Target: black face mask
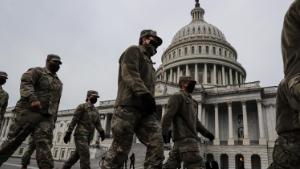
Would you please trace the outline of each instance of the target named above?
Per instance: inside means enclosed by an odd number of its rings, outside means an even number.
[[[193,93],[193,92],[195,88],[195,83],[188,83],[187,89],[186,87],[188,93]]]
[[[90,102],[93,104],[97,103],[97,99],[99,98],[96,97],[92,97],[91,99],[90,97]]]
[[[6,83],[6,79],[2,78],[0,78],[0,85],[4,85]]]
[[[60,70],[60,65],[55,63],[49,63],[49,66],[48,67],[51,72],[54,73],[58,72],[59,68]]]
[[[147,45],[145,47],[147,52],[150,56],[150,57],[156,54],[157,52],[156,47],[152,44]]]

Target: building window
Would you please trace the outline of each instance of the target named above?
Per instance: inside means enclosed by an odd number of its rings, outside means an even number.
[[[227,57],[227,50],[225,50],[225,57]]]
[[[61,150],[61,154],[60,158],[63,159],[64,159],[65,151],[65,149],[63,149]]]
[[[199,48],[198,51],[199,49],[199,54],[203,53],[202,52],[202,46],[197,47]]]
[[[173,58],[175,58],[175,54],[176,54],[174,50],[173,52]]]
[[[191,53],[194,54],[194,46],[192,46],[191,49]]]
[[[214,56],[216,53],[216,49],[217,48],[213,47],[213,52]]]
[[[208,28],[209,32],[209,34],[211,34],[211,30],[209,26],[209,30]]]
[[[181,55],[181,49],[178,49],[178,53],[180,57]]]
[[[184,51],[184,52],[186,56],[188,52],[188,48],[186,47],[185,46]]]
[[[24,148],[20,148],[18,154],[21,155],[23,154]]]
[[[206,53],[209,54],[209,46],[206,46]]]
[[[222,48],[219,48],[219,55],[223,56],[222,55]]]
[[[55,149],[54,152],[54,158],[57,158],[58,150],[59,149]]]
[[[191,29],[193,30],[193,34],[195,34],[195,28]]]
[[[61,122],[60,127],[63,127],[63,123],[62,124]]]

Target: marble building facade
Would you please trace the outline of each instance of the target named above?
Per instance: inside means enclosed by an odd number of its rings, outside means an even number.
[[[216,139],[212,142],[210,142],[201,136],[201,152],[204,157],[213,156],[222,169],[235,169],[240,165],[244,165],[245,169],[257,169],[266,168],[272,161],[272,154],[275,141],[277,137],[275,129],[275,103],[277,86],[261,87],[259,81],[253,82],[246,82],[246,71],[238,61],[238,56],[237,52],[226,39],[224,34],[215,26],[206,22],[204,18],[205,11],[196,0],[196,6],[191,10],[192,21],[177,32],[168,48],[164,52],[162,56],[162,64],[158,69],[156,75],[157,79],[155,93],[158,113],[163,116],[166,111],[167,104],[169,96],[179,90],[178,85],[179,77],[183,75],[190,75],[197,81],[196,90],[193,94],[198,103],[198,117],[205,126],[214,134]],[[64,133],[71,121],[74,109],[60,111],[54,132],[53,145],[53,155],[56,160],[66,160],[74,151],[74,142],[73,137],[69,144],[64,144],[63,139]],[[106,132],[108,139],[101,143],[101,150],[97,149],[95,144],[97,136],[97,132],[91,145],[91,158],[98,158],[110,145],[112,140],[111,135],[111,121],[114,108],[114,100],[100,101],[98,108],[101,118],[101,123]],[[0,130],[0,142],[4,141],[13,119],[13,114],[10,107],[5,115],[5,119]],[[27,140],[15,153],[15,156],[21,156],[26,149]]]

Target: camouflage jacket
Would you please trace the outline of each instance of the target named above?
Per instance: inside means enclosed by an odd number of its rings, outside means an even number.
[[[59,104],[62,92],[62,83],[56,74],[52,74],[47,68],[36,67],[38,68],[32,68],[30,69],[22,75],[21,80],[20,91],[21,99],[17,103],[17,104],[15,109],[17,113],[19,108],[21,110],[26,109],[32,111],[30,106],[32,101],[41,101],[42,109],[38,112],[43,114],[52,115],[55,121],[56,121]]]
[[[198,105],[196,101],[191,97],[191,95],[183,91],[179,91],[181,92],[176,93],[169,98],[167,110],[166,114],[163,116],[162,123],[162,129],[164,132],[168,131],[172,123],[172,137],[174,141],[179,141],[186,138],[193,138],[198,139],[198,132],[199,132],[204,136],[205,136],[210,132],[202,125],[197,116],[197,109]]]
[[[284,66],[284,73],[286,77],[289,77],[294,75],[298,73],[300,73],[300,24],[300,0],[296,0],[291,6],[287,13],[286,13],[283,26],[282,37],[282,51]]]
[[[87,136],[91,138],[93,138],[94,130],[96,129],[99,133],[102,131],[104,131],[101,125],[100,118],[100,116],[97,109],[95,108],[93,104],[89,103],[82,103],[84,104],[80,104],[76,109],[71,122],[68,128],[67,132],[72,132],[76,126],[76,128],[74,134],[74,136]]]
[[[148,93],[152,94],[154,97],[155,70],[151,58],[146,55],[146,51],[144,46],[132,46],[127,49],[121,56],[119,60],[119,68],[118,87],[118,91],[115,106],[127,106],[140,107],[141,103],[140,99],[137,96],[141,94]]]
[[[7,92],[4,90],[3,89],[1,85],[0,88],[0,127],[2,122],[2,121],[4,117],[4,113],[5,114],[8,103],[9,96]]]

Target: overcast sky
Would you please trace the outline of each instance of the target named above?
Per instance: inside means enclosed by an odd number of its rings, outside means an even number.
[[[129,45],[137,44],[140,31],[145,28],[155,29],[164,41],[157,55],[153,58],[156,63],[155,67],[159,66],[163,50],[167,48],[176,32],[191,21],[190,11],[194,8],[195,0],[69,0],[0,0],[0,70],[5,71],[9,74],[9,79],[4,88],[10,95],[9,106],[14,106],[19,98],[19,84],[22,73],[31,67],[44,66],[47,53],[54,53],[61,56],[63,63],[59,75],[64,84],[64,87],[60,109],[68,109],[73,108],[84,101],[87,89],[99,90],[102,100],[112,100],[116,98],[117,85],[118,58]],[[206,11],[205,20],[219,28],[225,35],[228,41],[238,51],[238,61],[243,65],[247,72],[247,82],[260,81],[262,86],[276,86],[283,76],[283,70],[280,45],[280,40],[283,18],[292,0],[200,0],[201,5]]]

